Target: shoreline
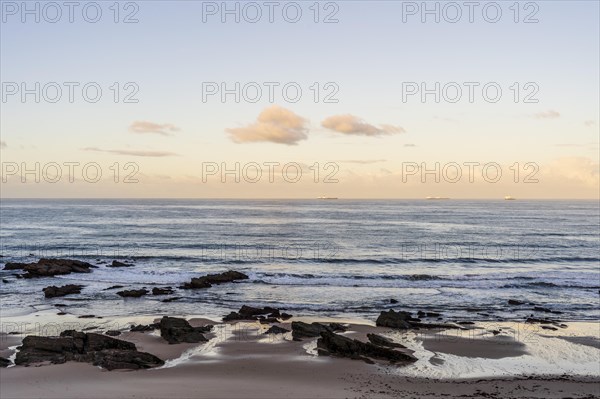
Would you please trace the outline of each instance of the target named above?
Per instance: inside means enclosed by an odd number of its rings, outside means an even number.
[[[368,333],[377,333],[404,345],[419,359],[414,365],[369,364],[354,359],[316,356],[316,337],[294,342],[289,333],[279,336],[263,335],[264,330],[274,325],[289,329],[292,321],[345,323],[353,320],[334,318],[295,317],[284,322],[265,324],[255,321],[217,322],[208,342],[199,344],[184,343],[169,345],[156,330],[148,332],[124,332],[116,338],[135,343],[139,350],[151,353],[166,361],[165,365],[153,369],[128,371],[118,370],[108,371],[92,365],[72,362],[39,366],[14,366],[0,370],[0,393],[3,398],[125,398],[194,397],[227,398],[232,397],[289,398],[310,397],[330,398],[405,397],[434,398],[451,391],[455,396],[480,397],[483,391],[493,397],[593,397],[598,394],[599,375],[590,367],[588,375],[556,368],[555,373],[516,373],[512,375],[467,375],[460,367],[469,364],[475,368],[488,364],[492,370],[500,364],[529,368],[545,357],[536,352],[551,342],[556,351],[558,363],[568,363],[565,348],[575,351],[573,355],[581,361],[582,354],[600,357],[600,324],[589,322],[569,322],[568,327],[559,331],[530,331],[529,340],[511,339],[510,329],[515,327],[511,322],[496,322],[494,326],[484,323],[464,326],[462,330],[436,330],[405,331],[376,326],[372,323],[350,323],[344,336],[363,341]],[[2,333],[0,337],[0,357],[12,351],[8,348],[19,344],[25,334],[13,335]],[[193,327],[215,324],[215,320],[194,316],[187,319]],[[121,319],[155,322],[161,318],[144,316],[143,320],[128,316]],[[453,370],[467,376],[462,378],[442,370]],[[115,320],[95,319],[108,325]],[[102,333],[106,327],[87,331]],[[494,334],[492,328],[502,329],[499,334]],[[518,323],[524,329],[532,326]],[[465,331],[468,337],[459,337]]]

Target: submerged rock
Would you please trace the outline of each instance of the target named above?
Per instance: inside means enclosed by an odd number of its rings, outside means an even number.
[[[169,295],[173,293],[173,289],[170,287],[158,288],[160,287],[154,287],[152,290],[152,294],[155,295]]]
[[[166,340],[170,344],[176,344],[185,342],[190,343],[205,342],[209,340],[202,334],[212,330],[213,326],[209,325],[201,327],[192,327],[186,319],[164,316],[160,322],[160,327],[161,337]]]
[[[398,329],[432,328],[447,329],[460,329],[463,328],[455,324],[441,323],[423,323],[417,318],[413,318],[410,312],[395,312],[393,309],[388,311],[382,311],[376,321],[376,326],[393,328]],[[427,314],[438,314],[431,312]]]
[[[519,300],[509,299],[508,302],[508,304],[512,306],[517,306],[524,305],[527,303]]]
[[[122,285],[116,285],[103,289],[105,290],[109,290],[123,288],[125,287]]]
[[[259,308],[243,305],[238,312],[232,312],[228,315],[223,318],[223,321],[251,320],[258,320],[262,317],[263,320],[267,320],[267,322],[278,322],[277,317],[283,318],[283,314],[280,313],[279,309],[268,307]],[[261,316],[265,315],[269,315],[268,320]]]
[[[113,260],[111,264],[107,265],[107,267],[111,267],[115,268],[120,267],[131,267],[135,265],[129,263],[125,263],[115,260]]]
[[[22,276],[25,278],[48,277],[48,276],[63,275],[73,273],[91,273],[91,268],[95,268],[91,264],[77,260],[63,259],[52,259],[42,258],[36,263],[27,264],[22,268],[26,273]]]
[[[392,363],[411,363],[417,360],[413,355],[388,348],[350,338],[328,331],[323,331],[317,342],[317,351],[320,356],[337,356],[366,361],[368,363],[373,363],[373,359],[386,360]]]
[[[5,368],[12,364],[10,360],[2,357],[0,357],[0,368]]]
[[[117,292],[116,294],[122,297],[140,297],[147,294],[149,292],[145,289],[139,289],[137,290],[126,290]]]
[[[55,364],[59,364],[72,361],[91,363],[109,370],[118,369],[139,369],[155,367],[164,364],[162,360],[151,354],[137,351],[135,344],[96,333],[85,333],[72,330],[62,331],[59,337],[26,336],[16,355],[15,364],[20,365],[29,365],[37,363],[48,362]]]
[[[112,336],[117,336],[121,335],[121,332],[117,330],[109,330],[105,332],[105,335]]]
[[[79,294],[84,286],[82,285],[76,285],[70,284],[63,286],[58,287],[56,286],[50,286],[43,289],[46,298],[60,297],[65,296],[71,294]]]
[[[210,274],[202,277],[198,277],[192,278],[189,283],[185,283],[180,287],[186,289],[191,289],[210,288],[214,284],[220,284],[224,283],[233,282],[237,280],[242,280],[250,278],[243,273],[235,271],[228,271],[218,274]]]

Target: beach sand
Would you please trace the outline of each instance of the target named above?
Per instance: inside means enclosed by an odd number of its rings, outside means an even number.
[[[0,398],[16,398],[271,398],[437,398],[441,397],[542,398],[583,398],[600,397],[600,369],[587,375],[525,375],[473,377],[469,378],[450,378],[428,375],[427,367],[404,373],[401,366],[382,364],[373,365],[354,360],[313,355],[316,338],[295,342],[288,336],[270,336],[261,334],[267,327],[254,323],[219,324],[211,334],[209,343],[168,345],[156,331],[149,333],[125,333],[118,337],[135,343],[139,350],[155,354],[167,362],[162,368],[134,371],[107,371],[88,364],[70,362],[65,364],[23,367],[16,366],[0,370]],[[434,369],[444,370],[444,357],[459,358],[467,362],[518,361],[530,354],[531,345],[512,339],[506,333],[495,337],[477,325],[465,330],[469,335],[459,337],[443,331],[428,331],[418,335],[394,332],[387,329],[364,324],[351,324],[346,336],[364,340],[367,333],[374,332],[397,338],[409,347],[417,345],[423,353],[435,353],[427,362]],[[547,339],[597,351],[592,345],[599,341],[593,333],[596,324],[585,323],[573,329],[579,336],[554,336]],[[0,340],[0,353],[5,357],[12,352],[9,348],[19,344],[23,336],[3,334]],[[189,321],[195,326],[207,324],[210,320],[194,318]],[[289,328],[289,322],[279,325]]]

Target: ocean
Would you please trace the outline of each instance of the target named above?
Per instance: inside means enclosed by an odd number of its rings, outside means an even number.
[[[79,259],[98,266],[93,272],[37,279],[16,279],[13,271],[0,271],[2,316],[23,315],[54,307],[56,303],[68,303],[70,313],[105,316],[144,315],[201,315],[218,318],[245,305],[276,306],[295,315],[342,316],[374,320],[381,310],[434,311],[455,320],[521,320],[534,313],[531,306],[511,307],[506,303],[510,298],[549,308],[564,320],[600,320],[600,209],[598,201],[380,200],[209,200],[104,199],[32,200],[2,199],[0,210],[1,262],[33,262],[44,256]],[[165,304],[163,295],[123,299],[107,288],[117,284],[132,288],[176,287],[196,276],[232,269],[249,274],[249,280],[197,290],[175,290],[179,300]],[[82,294],[45,300],[42,289],[48,285],[85,284]],[[113,260],[132,260],[135,267],[109,268],[105,266]]]

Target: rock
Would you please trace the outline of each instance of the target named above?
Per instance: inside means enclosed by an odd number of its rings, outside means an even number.
[[[149,292],[145,289],[139,289],[137,290],[126,290],[117,292],[116,294],[122,297],[140,297],[147,294]]]
[[[162,360],[151,354],[137,351],[135,344],[99,334],[78,332],[73,330],[62,331],[59,337],[48,337],[28,336],[23,339],[23,343],[19,348],[14,364],[23,365],[29,365],[44,362],[58,364],[71,361],[91,363],[109,370],[120,369],[136,369],[154,367],[164,364]]]
[[[61,312],[63,311],[59,312],[58,311],[57,315],[61,315],[60,316],[68,314],[65,312]]]
[[[176,344],[184,342],[191,343],[205,342],[209,340],[204,337],[203,333],[211,331],[213,327],[212,325],[201,327],[192,327],[185,319],[165,316],[160,320],[160,327],[161,337],[171,344]]]
[[[2,279],[2,282],[6,284],[11,282],[11,281],[6,279]]]
[[[123,288],[125,287],[122,285],[116,285],[109,287],[103,290],[109,290]]]
[[[53,259],[41,258],[38,262],[25,265],[22,269],[26,272],[22,277],[29,278],[44,277],[58,275],[63,275],[73,273],[90,273],[93,267],[91,264],[84,262],[75,260],[63,259]]]
[[[93,318],[97,316],[93,315],[80,315],[82,316],[78,316],[78,318],[83,318],[81,319],[88,318]]]
[[[550,326],[542,325],[541,328],[546,330],[557,331],[558,329],[554,327]]]
[[[508,302],[509,305],[516,306],[524,305],[527,303],[522,301],[511,299],[509,299]]]
[[[173,293],[173,289],[170,287],[161,288],[157,287],[154,287],[152,290],[152,294],[155,295],[169,295]]]
[[[291,322],[292,331],[292,335],[293,339],[297,341],[303,338],[308,338],[319,337],[322,332],[333,332],[329,326],[319,323],[315,322],[311,324],[306,323],[298,321]]]
[[[376,326],[393,328],[402,329],[411,329],[412,327],[409,321],[414,320],[409,312],[395,312],[393,309],[388,311],[382,311],[376,321]]]
[[[3,270],[23,270],[25,266],[30,265],[27,263],[11,262],[7,262],[4,267]]]
[[[455,324],[462,325],[475,325],[475,323],[470,321],[460,321]]]
[[[290,331],[286,329],[278,326],[272,326],[263,334],[284,334],[288,332]]]
[[[96,352],[94,352],[93,360],[93,364],[109,370],[120,369],[146,369],[160,366],[164,364],[164,361],[153,355],[145,352],[133,351],[107,350]]]
[[[132,325],[130,329],[131,332],[143,332],[152,331],[156,329],[161,328],[160,327],[159,323],[152,323],[154,324],[144,325]]]
[[[111,336],[117,336],[121,335],[121,332],[117,330],[109,330],[105,332],[106,335]]]
[[[399,301],[393,298],[391,298],[389,302],[392,304],[397,304],[398,302]]]
[[[280,319],[281,318],[283,320],[287,320],[293,317],[291,314],[285,313],[281,313]]]
[[[12,364],[10,360],[2,357],[0,357],[0,368],[5,368]]]
[[[432,317],[430,318],[439,317],[440,315],[440,313],[434,312],[430,312],[418,311],[417,313],[417,317],[419,318]]]
[[[99,334],[78,332],[73,330],[62,331],[59,337],[50,337],[28,336],[23,339],[23,343],[18,349],[15,361],[16,365],[28,365],[43,362],[58,364],[68,361],[87,362],[110,370],[117,369],[135,369],[155,367],[165,363],[154,355],[137,351],[135,344]]]
[[[342,332],[347,331],[348,328],[342,324],[338,323],[330,323],[329,325],[330,329],[334,332],[338,332],[340,331]]]
[[[394,342],[388,338],[377,334],[370,333],[366,335],[368,336],[367,337],[372,344],[379,346],[393,348],[406,348],[404,345]]]
[[[206,276],[200,277],[192,278],[190,283],[185,283],[180,287],[186,289],[204,288],[208,288],[212,286],[212,284],[219,284],[231,282],[238,280],[248,279],[249,277],[243,273],[235,271],[228,271],[218,274],[210,274]]]
[[[429,328],[450,329],[460,329],[461,327],[455,324],[437,323],[423,323],[417,318],[413,318],[409,312],[395,312],[393,309],[388,311],[382,311],[376,321],[376,325],[382,327],[386,327],[400,329]],[[429,312],[424,314],[427,315],[433,314],[437,315],[437,313]]]
[[[167,303],[170,302],[176,301],[182,299],[181,297],[171,297],[173,298],[169,298],[161,300],[161,302]]]
[[[386,360],[392,363],[400,363],[415,362],[417,359],[412,355],[388,348],[376,345],[372,343],[367,343],[336,334],[329,331],[323,331],[317,342],[317,351],[320,356],[337,356],[366,361],[372,363],[371,359]]]
[[[50,286],[43,289],[46,298],[60,297],[72,294],[79,294],[84,286],[82,285],[76,285],[71,284],[59,287],[55,286]]]
[[[107,265],[107,267],[131,267],[135,265],[131,264],[125,263],[115,260],[113,260],[111,264]]]
[[[279,314],[281,315],[279,310],[275,308],[269,307],[259,308],[243,305],[238,312],[232,312],[228,315],[223,318],[223,321],[251,320],[257,320],[260,316],[269,314],[270,315],[274,315]],[[270,322],[279,322],[276,318],[270,316]]]

